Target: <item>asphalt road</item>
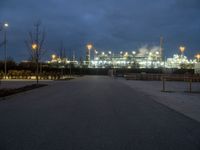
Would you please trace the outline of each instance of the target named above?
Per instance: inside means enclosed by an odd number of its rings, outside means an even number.
[[[94,76],[92,77],[85,77],[70,81],[62,82],[50,85],[50,86],[13,96],[4,101],[0,101],[0,150],[134,150],[193,150],[200,150],[200,123],[184,116],[154,101],[147,95],[135,91],[124,84],[108,77],[102,77]]]

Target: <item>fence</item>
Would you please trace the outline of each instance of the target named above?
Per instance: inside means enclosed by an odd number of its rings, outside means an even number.
[[[182,74],[156,74],[140,73],[130,73],[132,74],[128,74],[124,75],[125,79],[130,80],[150,80],[161,81],[163,78],[164,77],[168,79],[170,81],[187,81],[191,78],[192,78],[192,82],[200,82],[200,75],[196,75]]]
[[[192,83],[195,82],[200,82],[200,76],[180,76],[178,77],[174,76],[176,77],[172,76],[163,76],[162,79],[162,90],[163,92],[167,92],[166,87],[166,82],[169,81],[181,81],[179,80],[186,82],[188,85],[188,91],[185,91],[190,93],[195,92],[200,92],[200,91],[193,91],[192,87]]]
[[[192,83],[195,82],[200,82],[200,75],[196,74],[198,75],[182,74],[153,74],[139,73],[135,73],[133,74],[126,74],[124,77],[128,80],[140,80],[157,81],[162,81],[162,91],[164,92],[168,91],[166,89],[166,82],[169,81],[183,81],[187,83],[188,85],[188,91],[186,92],[194,92],[192,88]],[[198,92],[200,92],[199,90]]]

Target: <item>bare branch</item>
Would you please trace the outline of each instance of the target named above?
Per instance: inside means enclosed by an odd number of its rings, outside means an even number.
[[[33,60],[37,60],[39,61],[44,54],[46,50],[43,49],[43,45],[45,40],[45,31],[43,28],[42,33],[40,29],[41,25],[41,21],[37,21],[34,25],[34,29],[35,30],[28,32],[28,36],[29,36],[25,43],[28,49],[29,53],[29,54]],[[32,44],[36,44],[37,46],[38,47],[34,50],[33,51]]]

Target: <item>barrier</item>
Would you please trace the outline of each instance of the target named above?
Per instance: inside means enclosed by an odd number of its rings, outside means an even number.
[[[153,80],[158,81],[162,80],[163,77],[167,77],[169,79],[167,80],[174,81],[186,81],[190,79],[191,77],[192,79],[192,81],[195,82],[200,82],[200,75],[195,75],[179,74],[156,74],[140,73],[133,73],[129,74],[125,74],[124,76],[126,80]]]
[[[180,80],[188,83],[188,91],[186,91],[190,93],[194,92],[192,90],[192,83],[195,82],[200,82],[200,76],[178,76],[180,77],[174,76],[176,77],[172,76],[163,76],[162,79],[162,86],[163,84],[162,89],[163,90],[161,91],[166,92],[166,82],[169,81],[180,81]]]
[[[162,90],[163,92],[167,92],[166,89],[166,82],[169,81],[180,81],[188,83],[188,91],[186,91],[191,93],[195,91],[192,90],[192,83],[195,82],[200,82],[200,75],[181,74],[155,74],[139,73],[130,73],[132,74],[127,74],[124,76],[126,80],[138,80],[155,81],[162,81]]]

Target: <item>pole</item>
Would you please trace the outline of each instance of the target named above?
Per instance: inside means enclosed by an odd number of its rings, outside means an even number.
[[[39,40],[38,42],[39,38],[38,35],[39,37],[39,24],[36,24],[36,45],[37,43],[36,52],[36,68],[37,66],[36,71],[36,75],[37,85],[39,81],[38,82],[39,78],[38,80],[39,68]]]
[[[90,66],[91,53],[90,49],[88,49],[88,54],[89,52],[88,56],[89,54],[89,60],[88,58],[89,64],[89,68]]]
[[[5,58],[4,62],[5,60],[4,65],[4,75],[6,80],[7,76],[7,32],[5,28],[4,37],[4,50]]]
[[[70,63],[70,78],[71,76],[71,61]]]

